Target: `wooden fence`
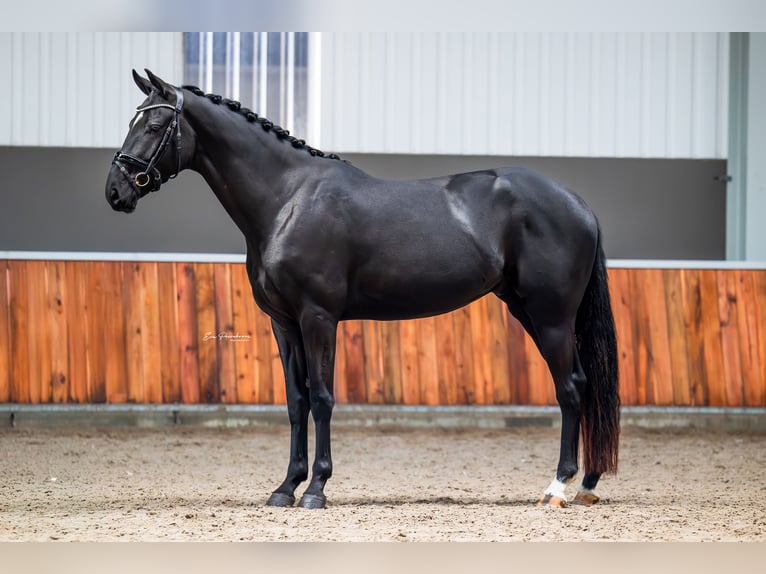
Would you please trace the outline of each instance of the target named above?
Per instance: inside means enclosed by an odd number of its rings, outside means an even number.
[[[239,403],[276,404],[285,402],[283,373],[268,319],[254,305],[243,264],[1,260],[0,265],[0,403]],[[629,269],[611,268],[609,274],[618,333],[622,402],[626,405],[766,406],[766,270]],[[472,404],[556,405],[553,383],[535,346],[497,298],[490,296],[451,314],[416,321],[392,322],[349,321],[339,327],[335,390],[338,403],[455,405]]]

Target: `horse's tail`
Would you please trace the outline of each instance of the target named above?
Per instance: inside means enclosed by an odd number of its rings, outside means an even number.
[[[581,393],[582,415],[581,426],[585,472],[600,474],[617,472],[620,425],[620,409],[616,335],[611,305],[600,229],[598,229],[597,252],[589,282],[577,313],[575,330],[579,356],[586,378],[585,390]]]

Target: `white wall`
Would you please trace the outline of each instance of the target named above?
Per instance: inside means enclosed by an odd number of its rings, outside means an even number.
[[[119,147],[127,132],[127,123],[132,116],[132,111],[144,98],[133,83],[130,70],[148,68],[167,79],[182,78],[183,68],[182,35],[177,33],[39,33],[0,33],[0,75],[5,81],[5,87],[0,90],[0,145],[91,147]]]
[[[726,158],[727,148],[728,80],[728,33],[324,33],[322,51],[322,147],[341,152],[396,153],[433,153],[535,156]]]
[[[577,33],[323,33],[319,58],[321,117],[313,120],[312,145],[339,152],[457,154],[535,156],[725,158],[727,154],[728,67],[729,37],[724,33],[589,34]],[[143,99],[130,78],[130,68],[148,68],[171,80],[183,78],[183,37],[181,33],[0,33],[0,76],[8,81],[0,93],[0,145],[92,147],[116,148],[122,143],[133,108]]]

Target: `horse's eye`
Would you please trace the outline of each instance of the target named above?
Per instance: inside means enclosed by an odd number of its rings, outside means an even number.
[[[148,130],[152,133],[154,133],[159,132],[162,126],[159,124],[151,124],[149,125],[148,126]]]

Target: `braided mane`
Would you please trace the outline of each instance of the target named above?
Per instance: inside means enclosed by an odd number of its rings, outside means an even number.
[[[305,140],[296,138],[289,133],[289,131],[277,125],[247,108],[242,106],[240,102],[234,101],[215,94],[205,94],[200,88],[190,85],[183,85],[182,88],[187,90],[200,97],[205,97],[215,104],[226,105],[229,109],[238,113],[246,118],[248,122],[259,124],[267,132],[272,132],[280,139],[284,139],[291,143],[294,148],[299,149],[305,149],[312,156],[344,161],[336,153],[326,154],[322,151],[308,145]]]

